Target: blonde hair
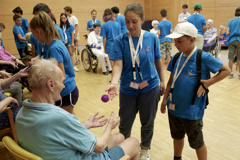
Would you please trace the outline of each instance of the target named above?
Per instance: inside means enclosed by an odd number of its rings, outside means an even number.
[[[50,79],[52,79],[56,81],[58,76],[56,76],[56,69],[58,64],[56,60],[57,59],[51,58],[47,60],[42,58],[40,59],[38,59],[31,67],[29,71],[29,73],[28,80],[30,89],[39,89],[43,88],[46,84],[46,82]]]
[[[153,26],[153,25],[157,23],[158,24],[159,23],[158,20],[153,20],[151,24],[152,24],[152,28]]]
[[[59,33],[55,27],[53,22],[49,15],[46,13],[42,11],[40,11],[38,15],[34,16],[30,23],[30,27],[33,29],[39,28],[43,29],[43,30],[46,34],[46,38],[51,37],[53,37],[55,39],[61,39]]]

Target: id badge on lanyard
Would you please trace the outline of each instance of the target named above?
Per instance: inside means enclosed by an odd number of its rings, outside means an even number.
[[[149,85],[147,81],[143,81],[142,75],[140,70],[140,66],[138,65],[140,65],[139,52],[139,47],[140,49],[142,48],[143,38],[144,31],[142,29],[140,35],[137,45],[136,50],[135,50],[132,38],[133,37],[129,34],[131,33],[128,33],[129,41],[130,50],[131,54],[132,63],[133,71],[133,77],[134,81],[130,83],[130,87],[136,89],[140,89],[138,88],[142,89],[148,86]],[[143,82],[139,84],[137,83],[136,82],[136,73],[135,62],[137,65],[139,74],[141,78],[141,79]]]
[[[178,61],[176,69],[173,77],[173,81],[172,82],[169,97],[170,95],[170,100],[169,109],[174,110],[175,110],[175,105],[172,101],[172,96],[175,83],[177,79],[181,73],[183,69],[184,68],[191,57],[195,52],[197,48],[195,47],[188,57],[187,58],[183,64],[180,70],[178,71],[180,63],[183,53],[182,52]]]

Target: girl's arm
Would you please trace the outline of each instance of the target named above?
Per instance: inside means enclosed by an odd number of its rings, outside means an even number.
[[[104,51],[106,54],[106,39],[107,38],[103,37],[103,43]]]
[[[156,61],[155,59],[155,67],[159,76],[160,82],[160,86],[161,96],[164,95],[165,91],[165,82],[163,70],[162,65],[161,59],[157,59]]]

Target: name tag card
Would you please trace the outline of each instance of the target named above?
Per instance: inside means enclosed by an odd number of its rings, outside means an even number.
[[[130,87],[135,89],[139,89],[139,84],[134,82],[131,82],[130,85]]]
[[[147,81],[142,82],[139,86],[141,90],[142,89],[148,86],[149,85]]]
[[[175,108],[175,104],[171,103],[169,105],[169,109],[173,110],[174,112]]]

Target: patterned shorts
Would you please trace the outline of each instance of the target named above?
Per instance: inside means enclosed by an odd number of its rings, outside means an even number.
[[[172,45],[172,43],[170,42],[164,42],[160,43],[160,50],[161,54],[167,56],[167,55],[171,55]]]

